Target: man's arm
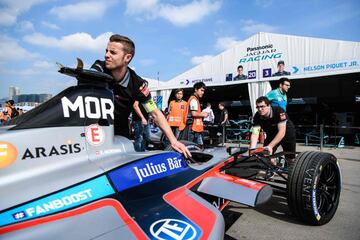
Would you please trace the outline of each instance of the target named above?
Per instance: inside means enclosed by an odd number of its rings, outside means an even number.
[[[228,119],[228,115],[227,111],[224,115],[224,119],[221,123],[222,125],[226,123]]]
[[[203,118],[208,116],[208,113],[206,112],[202,112],[198,113],[197,111],[191,111],[192,116],[194,117],[198,117],[199,119],[199,117]]]
[[[179,152],[184,154],[185,158],[187,158],[191,157],[191,153],[190,152],[183,143],[179,142],[174,135],[169,125],[162,112],[158,109],[157,108],[156,103],[152,100],[150,92],[148,89],[147,82],[143,81],[143,82],[140,88],[136,99],[140,102],[146,111],[147,112],[152,116],[155,123],[162,131],[168,139],[170,142],[173,149]]]
[[[135,101],[133,105],[133,107],[136,113],[141,119],[143,125],[147,125],[148,124],[146,119],[142,113],[139,106],[139,101]]]
[[[250,140],[250,149],[253,149],[257,147],[257,143],[258,141],[261,128],[260,126],[253,126],[252,128],[252,132]]]
[[[206,112],[202,112],[198,113],[197,111],[200,107],[200,106],[196,100],[194,99],[193,98],[190,102],[190,106],[191,116],[195,118],[203,118],[208,116],[208,113]]]
[[[159,109],[158,110],[157,108],[150,112],[150,113],[154,120],[154,121],[159,127],[168,139],[170,142],[173,149],[184,154],[186,158],[191,157],[191,155],[189,151],[185,146],[185,145],[178,141],[174,135],[164,116]]]
[[[269,154],[272,155],[272,151],[273,147],[277,145],[284,137],[286,132],[286,121],[285,123],[283,122],[278,124],[278,132],[274,138],[269,144],[269,145],[265,147],[269,150]]]

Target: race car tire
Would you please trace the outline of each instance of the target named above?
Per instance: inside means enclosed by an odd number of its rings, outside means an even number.
[[[287,185],[287,199],[288,205],[292,213],[301,220],[311,225],[321,225],[325,224],[331,220],[336,212],[339,203],[341,188],[341,175],[339,166],[336,157],[332,154],[320,152],[304,152],[299,154],[294,162],[289,167],[289,175]]]

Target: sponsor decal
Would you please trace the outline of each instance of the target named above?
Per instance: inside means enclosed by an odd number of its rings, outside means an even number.
[[[201,79],[196,79],[192,80],[186,79],[185,81],[181,81],[180,84],[186,85],[198,83],[196,82],[211,82],[214,80],[211,78],[203,78]]]
[[[102,127],[97,124],[93,124],[87,127],[86,126],[85,133],[86,139],[88,143],[94,146],[98,146],[102,145],[105,140],[105,134],[102,128]]]
[[[61,98],[64,117],[66,118],[70,118],[70,112],[77,112],[80,118],[101,119],[99,118],[106,119],[109,115],[114,120],[114,105],[112,100],[107,98],[100,98],[89,96],[84,97],[79,95],[73,103],[65,96]]]
[[[233,80],[233,76],[232,73],[228,73],[227,75],[226,73],[225,81],[232,81]]]
[[[299,72],[299,68],[296,66],[291,67],[293,68],[293,72],[291,73],[296,74]]]
[[[146,97],[150,94],[149,87],[148,89],[148,85],[145,81],[143,84],[139,89],[142,94]]]
[[[282,53],[278,53],[276,54],[266,55],[253,57],[245,58],[240,59],[239,63],[256,62],[256,61],[269,60],[278,59],[282,57]]]
[[[305,177],[302,186],[302,197],[304,204],[305,208],[311,210],[312,208],[312,201],[311,196],[312,198],[313,185],[313,181],[312,179],[315,173],[315,169],[312,168],[305,171]]]
[[[69,143],[58,146],[42,147],[38,147],[26,148],[26,149],[22,157],[22,160],[46,157],[56,156],[72,154],[80,153],[83,149],[79,143],[72,144],[71,142],[67,142]]]
[[[358,61],[356,60],[351,60],[349,61],[344,61],[333,63],[320,64],[314,65],[304,66],[303,70],[305,73],[308,72],[319,72],[326,71],[343,70],[351,68],[358,68],[360,65]]]
[[[250,70],[252,71],[248,71],[248,79],[256,79],[256,70]]]
[[[94,153],[97,155],[105,155],[118,154],[122,152],[122,150],[120,149],[106,149],[104,150],[98,150]]]
[[[8,142],[0,141],[0,169],[3,168],[7,167],[12,164],[14,163],[17,158],[18,154],[17,150],[15,146]]]
[[[152,99],[151,98],[148,102],[144,103],[142,103],[142,105],[146,111],[148,113],[149,113],[155,110],[156,108],[157,110],[157,107],[156,102]]]
[[[262,51],[266,50],[264,51],[269,51],[266,49],[272,49],[273,47],[273,45],[271,44],[267,44],[269,45],[265,45],[256,47],[248,47],[247,50],[247,55],[251,53],[255,54],[257,52]]]
[[[311,194],[312,200],[312,208],[317,220],[319,221],[321,218],[321,216],[318,211],[317,199],[316,198],[317,194],[317,190],[318,176],[320,176],[320,174],[322,170],[322,165],[321,165],[318,170],[319,172],[316,176],[314,180],[314,182],[312,192],[312,196]]]
[[[150,232],[155,239],[163,240],[167,239],[186,240],[184,239],[189,240],[198,239],[198,234],[196,228],[191,224],[185,221],[180,220],[176,219],[162,219],[153,223],[150,227]]]
[[[272,75],[272,69],[270,68],[265,68],[267,69],[263,69],[263,78],[271,77]]]
[[[282,53],[277,52],[277,49],[274,48],[272,44],[267,44],[269,45],[265,45],[256,47],[248,47],[247,50],[246,55],[238,61],[240,62],[238,63],[257,62],[255,61],[270,60],[277,59],[282,57]]]
[[[0,226],[15,223],[22,220],[27,220],[56,213],[62,211],[99,199],[104,197],[115,193],[105,175],[79,185],[71,188],[43,198],[24,205],[11,210],[0,214]]]
[[[186,162],[181,154],[173,152],[169,153],[160,154],[146,158],[142,160],[132,163],[110,172],[109,176],[113,183],[115,187],[118,191],[124,190],[142,184],[161,178],[184,171],[187,167]]]

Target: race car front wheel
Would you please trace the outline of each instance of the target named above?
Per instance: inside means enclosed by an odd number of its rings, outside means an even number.
[[[303,152],[298,155],[294,163],[289,168],[289,176],[287,186],[287,200],[291,212],[301,220],[312,225],[323,225],[330,221],[333,217],[338,207],[341,189],[341,176],[340,169],[338,165],[336,157],[332,154],[320,152]]]

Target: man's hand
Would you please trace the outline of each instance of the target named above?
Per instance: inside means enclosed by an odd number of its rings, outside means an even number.
[[[171,147],[175,150],[183,154],[184,154],[185,158],[189,158],[191,157],[191,153],[190,152],[183,143],[180,142],[176,140],[172,144],[171,142]]]
[[[273,153],[273,148],[272,147],[268,145],[268,146],[263,147],[269,151],[269,155],[272,155]]]
[[[206,116],[207,118],[209,114],[206,112],[202,112],[202,116],[206,118]]]
[[[141,120],[143,125],[147,125],[148,123],[146,119],[145,118],[141,118],[143,119]]]
[[[154,111],[150,112],[154,120],[154,121],[160,128],[164,134],[169,140],[173,149],[185,155],[185,158],[187,158],[191,157],[191,155],[190,151],[186,148],[184,144],[178,141],[174,135],[163,114],[158,110],[160,109],[155,109]]]

